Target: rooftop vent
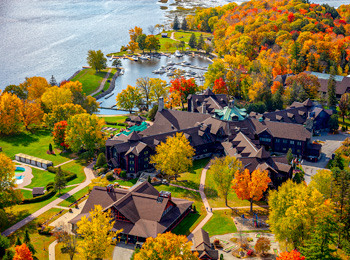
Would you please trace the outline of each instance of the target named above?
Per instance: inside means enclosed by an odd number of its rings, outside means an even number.
[[[114,187],[113,184],[111,184],[107,185],[106,189],[107,187],[107,192],[111,192],[114,191]]]

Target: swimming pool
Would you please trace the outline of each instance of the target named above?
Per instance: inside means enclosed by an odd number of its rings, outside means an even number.
[[[18,175],[20,176],[15,176],[16,180],[20,180],[24,179],[24,175]]]
[[[25,171],[25,168],[17,166],[15,170],[15,174],[17,174],[21,173]]]

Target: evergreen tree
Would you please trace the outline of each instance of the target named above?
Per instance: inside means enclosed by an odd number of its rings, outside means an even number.
[[[23,244],[22,243],[19,237],[18,236],[15,244],[15,246],[19,246]]]
[[[281,88],[279,88],[273,96],[272,98],[272,102],[273,110],[282,110],[283,108],[283,98],[282,100],[283,89]]]
[[[205,45],[204,39],[202,34],[201,33],[197,44],[197,49],[203,49],[204,43]]]
[[[30,238],[28,229],[26,229],[25,232],[23,241],[25,242],[23,243],[29,244],[30,242]]]
[[[65,188],[66,186],[66,182],[67,182],[65,178],[65,176],[61,169],[61,167],[58,167],[58,169],[55,176],[55,189],[59,191],[59,195],[61,191],[61,190]]]
[[[187,30],[187,21],[185,17],[184,17],[181,25],[181,29],[185,31]]]
[[[151,178],[149,174],[148,177],[148,182],[151,183]]]
[[[6,248],[7,250],[10,246],[10,242],[9,240],[6,236],[2,236],[0,233],[0,257],[4,256],[5,254]]]
[[[34,247],[30,242],[28,245],[27,243],[28,248],[32,254],[33,255],[35,255],[36,251]]]
[[[336,96],[336,86],[335,75],[335,71],[333,67],[331,69],[331,73],[330,77],[328,81],[328,106],[331,108],[335,108],[338,102]]]
[[[49,145],[49,150],[52,154],[53,148],[51,142]]]
[[[57,82],[54,76],[52,75],[49,83],[50,83],[51,86],[58,86]]]
[[[293,156],[292,150],[290,147],[287,153],[286,158],[288,162],[288,164],[291,164],[294,157]]]
[[[96,162],[96,166],[101,167],[103,167],[107,162],[106,158],[104,153],[100,153],[98,157]]]
[[[189,38],[189,43],[188,43],[191,48],[195,48],[197,44],[197,40],[195,35],[196,34],[192,33],[190,39]]]
[[[180,26],[179,21],[177,16],[176,14],[174,19],[173,26],[174,31],[175,30],[179,30]]]
[[[328,126],[331,132],[335,132],[333,131],[338,130],[339,127],[338,116],[337,114],[333,114],[330,118],[328,124]]]

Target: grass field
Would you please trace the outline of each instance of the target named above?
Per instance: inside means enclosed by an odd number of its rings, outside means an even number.
[[[181,31],[177,31],[179,32],[175,32],[174,35],[175,39],[184,41],[184,42],[188,43],[193,32],[195,35],[197,40],[197,42],[201,34],[202,34],[205,41],[207,37],[212,37],[212,34],[203,32],[199,32],[185,31],[187,32]]]
[[[106,91],[107,91],[110,85],[110,81],[109,83],[108,80],[111,81],[114,75],[117,71],[116,69],[112,69],[109,76],[108,76],[107,80],[104,85],[103,90]],[[99,92],[94,95],[92,96],[94,97],[102,93],[100,92]]]
[[[126,118],[129,118],[126,116],[115,116],[111,117],[100,117],[104,119],[106,124],[113,123],[122,123],[124,122]]]
[[[69,207],[69,205],[73,203],[77,200],[82,197],[86,194],[88,193],[88,187],[85,187],[85,188],[76,193],[60,203],[57,205],[65,207]]]
[[[225,211],[215,211],[214,210],[213,215],[209,221],[204,225],[203,229],[208,232],[211,236],[237,232],[237,229],[234,223],[229,210]]]
[[[30,184],[26,186],[26,188],[43,187],[44,187],[50,182],[54,182],[55,174],[48,171],[45,171],[34,168],[32,168],[32,173],[34,177],[33,177],[31,182]]]
[[[75,160],[73,161],[68,163],[61,166],[61,169],[75,173],[77,176],[77,178],[70,181],[66,184],[69,185],[78,184],[84,182],[86,177],[85,175],[84,168],[86,166],[86,162],[83,160]]]
[[[32,191],[26,190],[21,190],[23,189],[20,190],[22,194],[25,199],[28,199],[34,197],[32,195]]]
[[[78,81],[82,83],[83,88],[83,92],[87,95],[91,94],[92,93],[99,87],[101,82],[107,73],[108,69],[106,69],[96,73],[97,72],[93,69],[84,69],[75,76],[71,81]]]
[[[10,136],[0,136],[0,147],[2,147],[4,153],[12,159],[15,159],[14,154],[21,153],[52,161],[56,165],[62,163],[71,159],[74,155],[70,154],[66,154],[60,155],[60,150],[54,148],[55,154],[47,154],[49,147],[49,143],[53,144],[52,136],[51,135],[51,131],[47,130],[38,130],[33,133],[27,132],[23,132],[19,134]]]

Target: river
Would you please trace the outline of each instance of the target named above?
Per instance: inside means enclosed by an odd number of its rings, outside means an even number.
[[[170,0],[165,3],[158,2],[154,0],[140,0],[134,1],[121,0],[0,0],[0,90],[10,84],[18,84],[24,81],[25,77],[40,76],[50,79],[53,74],[58,82],[69,77],[77,70],[86,64],[87,51],[91,49],[96,50],[100,49],[106,54],[110,52],[119,51],[120,47],[128,42],[128,30],[135,26],[141,26],[148,34],[147,27],[159,23],[165,23],[170,10],[176,9],[175,0]],[[182,6],[201,5],[212,6],[225,4],[229,2],[225,0],[198,0],[194,1],[187,1]],[[328,1],[315,1],[321,3],[325,2],[331,5],[338,6],[347,2],[330,0]]]

